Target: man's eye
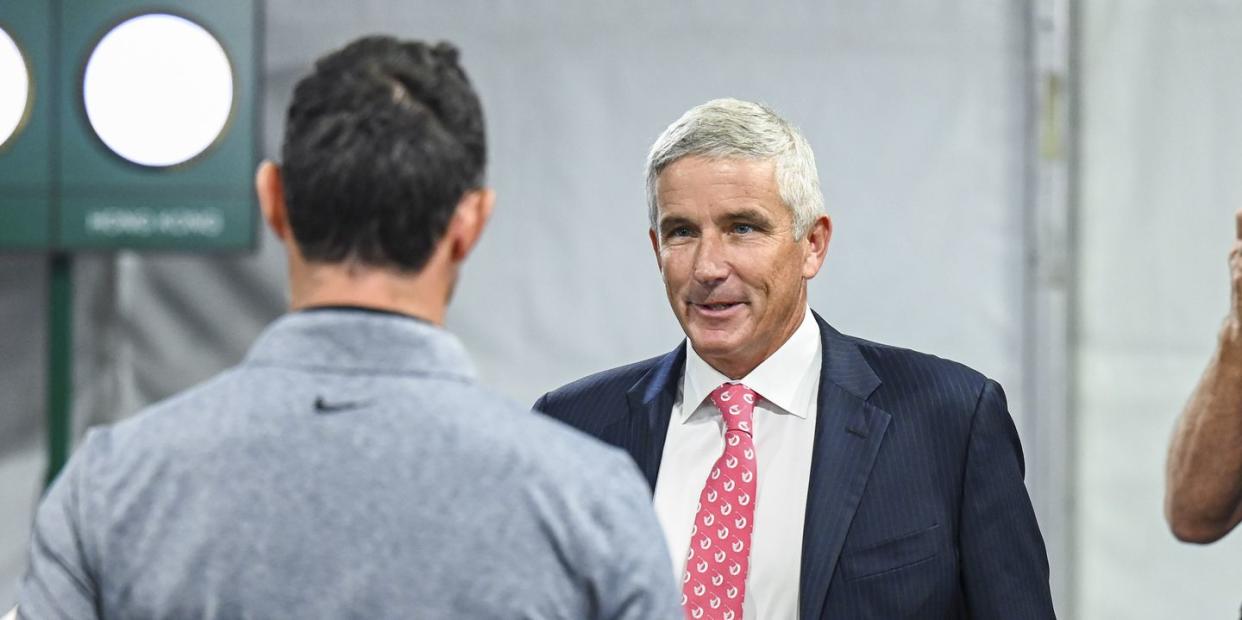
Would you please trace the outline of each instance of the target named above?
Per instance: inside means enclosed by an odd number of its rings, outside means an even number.
[[[738,224],[733,227],[734,233],[741,234],[746,234],[754,232],[754,228],[748,224]]]
[[[685,237],[690,236],[691,230],[687,227],[683,226],[679,226],[670,230],[668,233],[668,237]]]

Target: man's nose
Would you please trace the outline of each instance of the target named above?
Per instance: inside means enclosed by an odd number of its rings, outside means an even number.
[[[713,284],[722,281],[729,276],[729,268],[723,244],[716,235],[704,234],[701,238],[695,252],[693,270],[693,276],[696,281],[703,284]]]

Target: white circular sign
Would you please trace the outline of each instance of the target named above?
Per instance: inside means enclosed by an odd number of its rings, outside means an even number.
[[[20,127],[28,109],[30,92],[30,78],[24,56],[12,38],[4,30],[0,28],[0,145],[5,145]]]
[[[83,86],[84,106],[89,123],[106,146],[125,159],[138,164],[155,167],[176,165],[197,156],[213,144],[227,124],[233,104],[233,78],[230,63],[222,46],[207,30],[190,20],[169,14],[151,13],[126,20],[107,33],[93,50],[86,64]]]

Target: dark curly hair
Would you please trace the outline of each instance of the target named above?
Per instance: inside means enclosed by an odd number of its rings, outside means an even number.
[[[415,273],[424,267],[465,191],[481,187],[487,157],[481,104],[458,60],[458,50],[448,43],[403,42],[390,37],[365,37],[317,60],[314,72],[297,83],[288,112],[282,154],[285,197],[293,235],[308,261],[331,263],[353,261]]]

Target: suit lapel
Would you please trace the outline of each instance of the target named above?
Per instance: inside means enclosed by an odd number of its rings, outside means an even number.
[[[881,383],[856,345],[815,315],[820,328],[823,347],[823,358],[812,464],[804,526],[800,589],[801,620],[810,620],[820,618],[845,538],[857,508],[890,419],[889,414],[867,403],[866,399]]]
[[[676,398],[685,358],[685,341],[681,345],[658,361],[626,393],[629,415],[623,417],[608,427],[606,432],[613,443],[626,449],[644,474],[653,492],[655,487],[672,409]]]
[[[881,383],[856,345],[815,315],[821,333],[823,356],[811,472],[805,518],[800,586],[801,620],[820,618],[840,553],[891,416],[865,401]],[[629,416],[622,416],[604,429],[601,438],[626,450],[637,463],[653,492],[656,485],[668,427],[685,361],[685,343],[658,360],[626,393]]]

